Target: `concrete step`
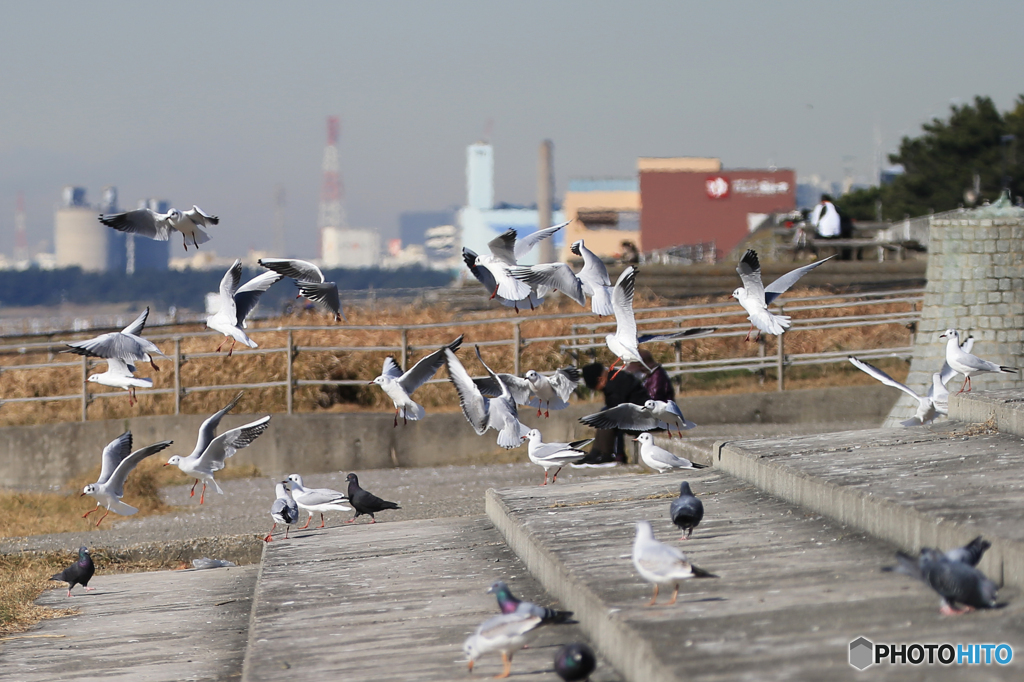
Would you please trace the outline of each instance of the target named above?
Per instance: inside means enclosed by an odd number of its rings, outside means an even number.
[[[894,546],[770,496],[746,482],[715,468],[681,474],[623,476],[569,485],[487,491],[488,516],[544,587],[575,613],[608,660],[630,680],[799,680],[890,679],[1020,679],[1020,666],[921,666],[877,665],[864,675],[848,664],[849,643],[862,636],[876,643],[1011,643],[1019,652],[1024,643],[1024,609],[1018,589],[1006,588],[1000,596],[1009,607],[954,618],[938,615],[938,596],[924,585],[902,575],[881,572],[880,567],[893,564]],[[646,607],[652,588],[635,573],[630,557],[636,520],[651,520],[657,538],[682,548],[694,563],[721,576],[716,580],[692,580],[682,587],[678,603],[669,607],[664,590],[658,607]],[[667,512],[681,480],[688,480],[704,502],[707,516],[690,540],[681,542]]]
[[[516,596],[547,605],[554,605],[485,517],[377,523],[295,532],[290,540],[267,544],[255,598],[243,676],[245,682],[343,679],[347,682],[370,681],[447,680],[467,678],[462,643],[480,622],[497,613],[495,598],[485,592],[494,580],[507,580]],[[587,641],[577,625],[544,628],[530,647],[514,656],[513,673],[518,680],[557,681],[551,665],[558,646],[573,641]],[[474,670],[478,677],[501,672],[500,655],[490,654],[480,658]],[[592,681],[609,682],[623,679],[603,660]]]
[[[970,423],[991,423],[992,427],[1000,432],[1024,437],[1024,391],[1018,388],[974,392],[958,394],[954,392],[950,394],[949,405],[949,418]]]
[[[124,575],[97,574],[89,583],[96,590],[86,593],[79,585],[67,599],[65,589],[48,590],[36,603],[46,607],[79,609],[78,615],[44,621],[27,633],[15,635],[0,645],[0,679],[36,682],[62,680],[107,682],[115,678],[144,682],[176,682],[186,680],[227,680],[240,678],[257,573],[256,565],[206,570],[169,571]]]

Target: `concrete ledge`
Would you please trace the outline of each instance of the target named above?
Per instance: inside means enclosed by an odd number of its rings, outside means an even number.
[[[1024,437],[1024,393],[1019,389],[1003,389],[959,394],[951,393],[949,399],[950,418],[959,421],[971,423],[986,423],[991,421],[994,428],[1000,432]]]

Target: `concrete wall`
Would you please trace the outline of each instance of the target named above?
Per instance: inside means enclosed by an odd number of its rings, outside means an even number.
[[[494,431],[478,437],[460,412],[428,412],[427,419],[394,428],[392,413],[273,414],[270,428],[255,443],[228,460],[229,465],[255,465],[266,475],[347,471],[398,466],[417,467],[520,461],[527,459],[526,448],[507,451],[498,448]],[[205,415],[146,416],[130,419],[0,428],[0,481],[4,487],[20,489],[55,487],[98,466],[103,446],[125,430],[132,430],[136,448],[165,439],[173,439],[175,444],[157,456],[188,455],[194,446],[196,435]],[[880,385],[874,386],[683,398],[678,401],[686,417],[699,424],[732,423],[786,423],[884,419],[899,392]],[[576,422],[579,417],[600,410],[600,403],[579,403],[546,419],[536,417],[532,409],[521,414],[525,424],[542,429],[546,440],[563,442],[592,435],[592,430]],[[221,423],[222,431],[256,419],[258,415],[228,415]]]

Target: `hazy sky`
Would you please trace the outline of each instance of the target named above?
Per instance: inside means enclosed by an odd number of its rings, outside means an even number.
[[[274,185],[285,185],[291,254],[313,256],[326,116],[337,113],[342,120],[341,163],[350,225],[395,232],[400,211],[441,209],[463,203],[465,146],[483,136],[488,119],[493,121],[497,200],[531,204],[535,199],[537,146],[544,137],[554,140],[557,194],[563,194],[569,177],[633,175],[637,156],[719,156],[727,167],[778,166],[839,181],[847,164],[862,181],[873,174],[876,150],[894,151],[902,135],[918,135],[921,123],[978,94],[991,96],[1004,111],[1024,89],[1019,73],[1024,62],[1024,2],[1001,2],[608,2],[441,0],[334,2],[107,2],[5,2],[0,20],[0,252],[12,252],[15,192],[25,191],[31,243],[52,238],[52,211],[64,184],[84,185],[95,202],[103,185],[116,184],[125,207],[148,195],[167,198],[180,208],[195,203],[223,219],[209,246],[226,256],[270,245]]]

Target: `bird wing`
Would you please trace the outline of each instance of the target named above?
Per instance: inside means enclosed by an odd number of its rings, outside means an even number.
[[[792,286],[803,276],[812,270],[818,267],[834,257],[834,255],[821,260],[791,271],[783,275],[764,288],[765,304],[769,304]]]
[[[493,276],[488,269],[477,265],[477,261],[478,255],[470,249],[464,247],[462,252],[464,261],[474,276],[489,292],[493,292],[496,286],[496,282]]]
[[[922,397],[905,385],[897,381],[881,370],[852,356],[847,359],[855,366],[882,383],[900,390],[920,401]]]
[[[237,326],[243,326],[246,318],[256,306],[261,295],[272,285],[283,278],[281,274],[274,272],[268,272],[255,277],[239,287],[233,297],[235,303]]]
[[[123,494],[123,489],[124,483],[128,475],[136,466],[140,462],[144,459],[163,450],[171,445],[174,441],[169,440],[150,445],[131,453],[121,461],[113,472],[108,480],[108,488],[115,497],[120,498]]]
[[[133,438],[130,431],[126,431],[108,444],[103,450],[101,460],[101,472],[97,483],[106,483],[118,466],[131,452]]]
[[[651,540],[643,545],[634,558],[637,564],[656,576],[668,577],[688,569],[689,565],[683,552],[669,545],[664,544],[655,540]]]
[[[196,468],[212,471],[217,471],[224,468],[225,459],[231,457],[238,450],[247,447],[269,427],[270,416],[266,416],[258,420],[226,432],[215,438],[198,459]]]
[[[166,222],[158,219],[158,214],[150,209],[140,209],[116,214],[100,214],[99,222],[121,232],[136,234],[160,241],[168,241],[170,229]]]
[[[665,409],[671,414],[676,415],[681,421],[686,421],[684,416],[682,412],[677,403],[673,400],[664,401],[665,405]]]
[[[403,373],[401,368],[392,356],[387,356],[383,362],[382,375],[391,377],[395,379],[399,379]]]
[[[509,614],[503,614],[492,617],[486,620],[477,627],[476,636],[497,643],[521,637],[542,624],[542,618],[535,614],[520,612],[516,611]]]
[[[715,332],[718,328],[712,328],[698,327],[696,328],[691,328],[678,332],[666,334],[650,334],[638,336],[637,341],[638,345],[651,342],[663,342],[686,338],[692,338],[700,336],[705,336]]]
[[[141,335],[150,311],[148,305],[143,312],[129,325],[123,329],[121,333],[125,334],[136,335],[136,336]]]
[[[592,291],[586,291],[587,287],[594,288],[598,286],[612,286],[605,263],[591,251],[585,247],[581,240],[574,243],[571,248],[572,252],[582,257],[584,265],[577,275],[582,282],[587,294],[593,296]]]
[[[234,295],[240,284],[242,267],[240,259],[236,259],[233,264],[223,276],[219,286],[220,308],[216,315],[217,318],[225,320],[230,324],[236,324],[236,304],[234,299]]]
[[[219,224],[219,218],[214,215],[208,214],[203,211],[198,206],[194,205],[191,210],[183,212],[183,215],[197,225],[201,224],[206,225],[206,224],[215,225]]]
[[[548,381],[560,399],[564,401],[568,401],[568,399],[575,390],[579,383],[581,378],[578,368],[574,366],[567,366],[557,370],[551,375],[547,377]]]
[[[297,285],[302,296],[311,301],[322,311],[333,314],[337,320],[338,315],[347,320],[341,305],[339,292],[335,283],[331,282],[318,283],[314,282],[298,282]]]
[[[489,398],[498,398],[502,393],[502,382],[518,405],[527,405],[533,392],[532,387],[528,380],[509,374],[496,374],[496,378],[489,375],[485,377],[479,378],[473,380],[481,394]]]
[[[744,254],[739,263],[736,270],[740,277],[748,297],[752,297],[756,301],[764,301],[765,297],[765,291],[762,281],[760,264],[756,252],[752,250],[748,249]]]
[[[612,297],[612,305],[617,326],[616,333],[618,337],[632,340],[636,340],[636,326],[633,308],[633,300],[636,271],[635,267],[629,266],[619,276],[614,287]]]
[[[463,413],[478,435],[484,434],[488,428],[489,400],[482,395],[461,363],[452,351],[446,347],[444,351],[449,376],[459,395]]]
[[[649,443],[646,457],[660,464],[673,467],[686,468],[693,466],[692,462],[685,458],[679,457],[669,451]]]
[[[548,228],[537,230],[517,241],[514,245],[514,256],[516,260],[523,257],[535,247],[540,242],[552,236],[562,228],[569,224],[569,222],[565,222]]]
[[[398,382],[406,393],[410,395],[417,389],[432,378],[445,362],[445,349],[455,352],[460,348],[464,335],[460,336],[448,345],[437,350],[421,359],[398,379]]]
[[[148,355],[137,338],[118,332],[111,332],[94,338],[83,341],[67,343],[68,348],[65,352],[97,357],[105,359],[116,358],[129,362],[148,360]]]
[[[581,282],[566,263],[547,263],[533,266],[517,266],[510,268],[509,272],[515,278],[535,286],[543,286],[559,290],[568,296],[578,304],[584,305],[586,301]]]
[[[258,260],[258,265],[301,282],[323,283],[325,279],[321,270],[314,264],[307,261],[295,259],[265,258]]]
[[[216,436],[216,431],[222,418],[236,406],[243,394],[244,393],[240,391],[229,404],[206,419],[201,425],[198,434],[197,442],[194,450],[192,456],[198,457],[204,453]]]
[[[643,432],[668,428],[668,424],[659,420],[648,410],[642,406],[629,403],[624,403],[597,413],[585,416],[579,419],[580,423],[596,428],[605,429],[619,429],[632,432]]]
[[[105,358],[108,368],[107,373],[114,375],[125,377],[133,377],[136,370],[135,366],[119,358]]]
[[[327,489],[305,489],[299,493],[293,492],[293,496],[297,502],[307,506],[313,506],[327,504],[343,504],[349,502],[347,495],[338,491]]]
[[[515,246],[517,237],[515,229],[510,228],[494,239],[488,242],[488,246],[494,258],[507,265],[511,266],[516,265]]]

